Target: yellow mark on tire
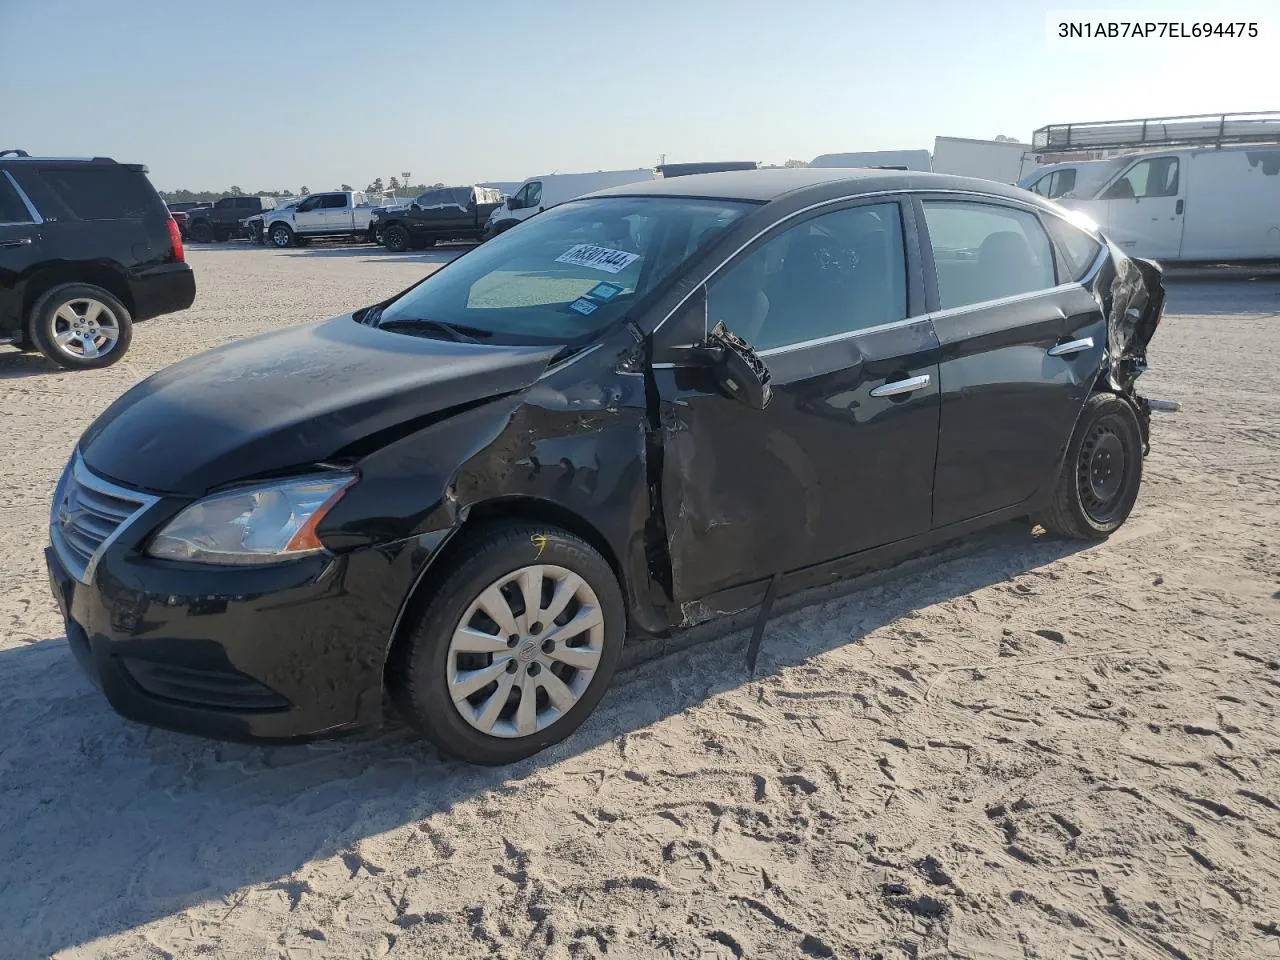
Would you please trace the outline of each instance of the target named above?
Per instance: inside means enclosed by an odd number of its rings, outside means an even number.
[[[538,547],[538,552],[535,559],[540,558],[548,542],[547,536],[543,534],[536,534],[531,536],[531,543]]]

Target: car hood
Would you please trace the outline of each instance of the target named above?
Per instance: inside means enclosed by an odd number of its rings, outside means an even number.
[[[86,465],[95,472],[127,487],[193,497],[238,481],[280,473],[327,459],[372,435],[467,404],[525,388],[541,375],[557,352],[558,347],[494,346],[430,339],[363,326],[347,315],[327,321],[296,326],[229,344],[172,365],[145,380],[116,400],[83,434],[79,448]]]

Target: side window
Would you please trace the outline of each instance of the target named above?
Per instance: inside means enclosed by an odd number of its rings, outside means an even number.
[[[308,212],[314,210],[317,206],[319,201],[319,197],[313,196],[309,196],[299,202],[295,208],[295,212]]]
[[[1076,227],[1053,215],[1046,215],[1043,220],[1053,240],[1058,264],[1059,277],[1063,282],[1079,280],[1084,276],[1097,258],[1101,248],[1101,244]]]
[[[542,184],[539,180],[528,184],[528,194],[526,198],[525,206],[530,207],[536,207],[541,203],[542,193]]]
[[[1178,159],[1174,157],[1158,157],[1142,161],[1133,166],[1107,189],[1103,199],[1135,199],[1176,196],[1178,192]]]
[[[329,209],[343,209],[347,207],[348,203],[348,196],[344,193],[330,195],[326,198],[325,207]]]
[[[30,213],[15,189],[4,174],[0,172],[0,225],[9,224],[25,224],[34,222]]]
[[[925,216],[934,257],[941,309],[949,309],[1053,287],[1055,283],[1054,266],[1048,237],[1034,214],[1014,208],[971,201],[924,201]]]
[[[1049,188],[1048,197],[1052,199],[1057,198],[1075,189],[1076,171],[1073,167],[1054,172],[1052,176],[1053,180]]]
[[[83,164],[72,167],[40,170],[39,178],[49,193],[76,219],[87,221],[138,218],[166,215],[163,203],[142,172],[111,165]]]
[[[896,202],[852,207],[808,219],[779,233],[754,249],[712,282],[708,290],[708,325],[721,321],[759,350],[791,345],[906,319],[906,270],[900,207]]]
[[[218,209],[234,209],[239,204],[238,198],[232,197],[226,197],[217,201],[214,206]]]

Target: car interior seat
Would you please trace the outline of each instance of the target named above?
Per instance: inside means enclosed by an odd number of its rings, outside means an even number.
[[[979,289],[975,292],[974,301],[989,300],[1024,292],[1036,288],[1037,278],[1041,272],[1041,267],[1037,262],[1026,239],[1019,231],[998,231],[987,236],[980,245],[977,258],[977,277]]]

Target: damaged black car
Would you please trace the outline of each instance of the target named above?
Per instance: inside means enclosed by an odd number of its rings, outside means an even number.
[[[629,185],[557,206],[468,253],[392,299],[325,322],[297,325],[220,347],[159,372],[117,399],[83,435],[56,489],[46,558],[72,650],[118,712],[137,721],[223,738],[286,741],[334,735],[379,721],[385,692],[415,727],[447,753],[482,764],[516,761],[566,737],[600,702],[628,638],[659,636],[883,563],[996,523],[1024,517],[1063,537],[1104,538],[1125,521],[1139,493],[1151,406],[1133,391],[1165,300],[1158,266],[1126,256],[1050,201],[997,183],[910,172],[801,169],[715,173]]]

